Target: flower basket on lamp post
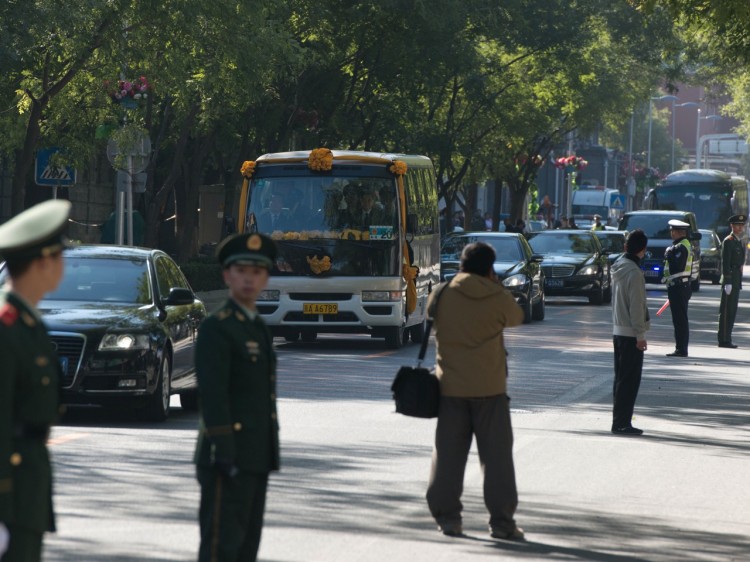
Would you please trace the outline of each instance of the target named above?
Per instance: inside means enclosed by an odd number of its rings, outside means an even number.
[[[146,100],[151,90],[151,86],[145,76],[141,76],[134,80],[119,80],[113,84],[105,80],[105,86],[112,101],[127,109],[134,109],[138,107],[141,102]]]

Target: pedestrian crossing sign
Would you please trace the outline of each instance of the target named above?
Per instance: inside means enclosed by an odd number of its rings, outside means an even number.
[[[623,194],[613,194],[610,203],[610,207],[614,210],[624,210],[625,206],[625,202]]]
[[[53,155],[59,152],[59,148],[40,149],[37,153],[35,169],[35,183],[40,186],[49,186],[53,187],[62,186],[70,186],[76,184],[76,169],[68,166],[52,166],[51,159]]]

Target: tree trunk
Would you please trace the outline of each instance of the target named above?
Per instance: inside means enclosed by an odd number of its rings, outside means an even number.
[[[494,179],[494,196],[492,208],[492,231],[499,231],[500,217],[502,209],[502,192],[503,182],[500,177],[496,176]]]
[[[13,216],[22,212],[25,208],[25,196],[27,180],[34,161],[34,152],[40,136],[40,128],[39,123],[42,116],[42,105],[36,100],[32,100],[30,114],[22,149],[16,152],[16,163],[11,190],[11,208]]]

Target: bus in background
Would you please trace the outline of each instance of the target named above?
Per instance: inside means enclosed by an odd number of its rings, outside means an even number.
[[[262,232],[271,236],[278,245],[279,255],[267,288],[257,302],[258,310],[274,334],[290,341],[314,341],[319,333],[367,333],[376,338],[385,338],[387,348],[398,348],[409,339],[421,343],[425,334],[426,306],[428,296],[440,279],[437,183],[432,162],[426,156],[349,151],[319,150],[267,154],[243,164],[238,226],[240,231]]]
[[[722,171],[706,169],[690,169],[672,172],[658,185],[646,195],[645,209],[692,211],[696,216],[698,228],[714,230],[722,240],[731,231],[727,220],[734,214],[748,214],[748,187],[746,178],[730,175]]]

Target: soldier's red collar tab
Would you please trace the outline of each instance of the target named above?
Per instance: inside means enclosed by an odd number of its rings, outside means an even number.
[[[19,316],[19,312],[16,307],[9,303],[5,303],[0,310],[0,322],[6,326],[11,326],[18,320]]]

